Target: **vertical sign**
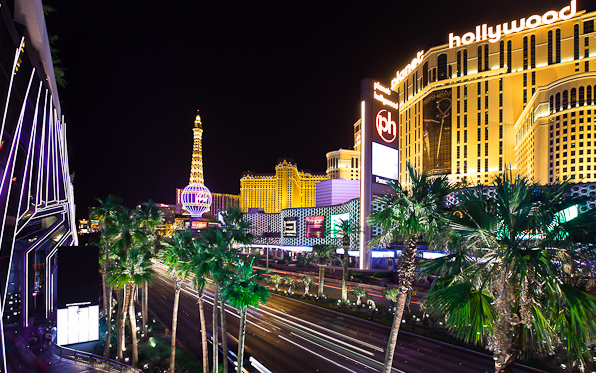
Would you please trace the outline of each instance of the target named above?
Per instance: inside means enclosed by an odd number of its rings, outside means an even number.
[[[432,174],[443,174],[451,172],[451,144],[452,134],[451,127],[452,119],[451,115],[452,101],[452,89],[445,89],[432,92],[425,97],[423,101],[423,164],[424,170]]]
[[[399,110],[397,94],[376,80],[370,79],[364,79],[361,84],[361,150],[360,209],[360,239],[359,246],[360,250],[359,269],[370,269],[370,254],[366,248],[371,236],[371,229],[366,223],[366,219],[370,214],[373,195],[386,193],[389,189],[386,185],[388,180],[398,180],[399,167],[398,135],[399,127]]]

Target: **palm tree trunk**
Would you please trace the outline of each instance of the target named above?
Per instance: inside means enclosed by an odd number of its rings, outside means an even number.
[[[322,298],[324,295],[324,280],[325,270],[325,266],[321,265],[319,265],[319,283],[318,294],[319,298]]]
[[[123,360],[123,345],[122,343],[124,330],[124,322],[125,314],[123,317],[124,309],[124,289],[120,289],[117,293],[118,308],[117,317],[117,339],[116,337],[117,353],[116,358],[119,362]]]
[[[219,291],[219,287],[217,283],[215,283],[214,297],[213,306],[213,320],[212,318],[213,332],[213,373],[218,373],[218,307]]]
[[[110,355],[110,351],[111,331],[111,325],[112,303],[112,287],[110,286],[106,289],[108,289],[107,296],[108,294],[108,299],[106,313],[106,320],[107,332],[105,345],[104,352],[104,357],[109,359]]]
[[[129,296],[127,288],[127,286],[124,287],[123,295],[123,299],[122,320],[121,327],[122,331],[121,336],[121,341],[122,351],[126,351],[126,342],[125,335],[126,333],[125,326],[127,314],[129,308],[128,305]]]
[[[108,307],[108,303],[107,299],[108,295],[107,293],[108,287],[106,280],[107,282],[107,270],[108,266],[109,252],[108,245],[104,243],[104,261],[102,271],[102,281],[104,300],[104,315],[107,311]],[[111,297],[111,292],[110,295]]]
[[[136,368],[138,361],[138,350],[137,339],[136,322],[135,307],[135,303],[133,300],[134,284],[130,284],[130,296],[128,297],[129,307],[129,318],[131,326],[132,346],[133,351],[132,366]]]
[[[348,268],[349,256],[348,251],[349,247],[344,246],[344,250],[342,266],[343,267],[342,280],[342,300],[343,302],[347,301],[348,297],[347,283],[348,277]]]
[[[495,373],[513,373],[513,368],[517,358],[517,352],[509,350],[508,351],[504,351],[495,355],[496,360],[495,361]]]
[[[241,309],[239,313],[240,313],[240,319],[238,343],[238,358],[237,373],[242,373],[243,365],[244,348],[245,342],[246,319],[247,315],[247,309]]]
[[[173,310],[172,321],[171,347],[170,372],[171,373],[175,373],[175,365],[176,343],[176,339],[177,321],[179,302],[179,298],[181,286],[181,281],[176,279],[175,284],[175,293]]]
[[[225,305],[223,297],[220,300],[220,306],[221,310],[220,314],[221,320],[222,338],[223,360],[223,372],[228,372],[228,352],[227,337],[226,314]]]
[[[414,237],[409,239],[405,240],[398,273],[399,295],[397,299],[396,310],[390,335],[389,341],[387,346],[383,373],[390,373],[399,331],[399,328],[401,324],[408,293],[410,291],[413,279],[415,266],[415,257],[417,249],[417,241]]]
[[[204,309],[203,298],[204,294],[202,290],[197,289],[198,295],[198,303],[200,319],[201,327],[201,337],[202,353],[203,369],[203,373],[208,373],[209,371],[208,351],[207,344],[206,323]]]
[[[147,339],[148,339],[147,331],[148,317],[148,282],[144,280],[144,290],[142,308],[142,320],[143,324],[142,328],[145,341]]]

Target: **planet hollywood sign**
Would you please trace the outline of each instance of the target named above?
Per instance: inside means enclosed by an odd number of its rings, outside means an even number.
[[[449,49],[462,45],[468,45],[476,41],[483,41],[487,40],[491,43],[497,43],[501,38],[502,34],[508,35],[522,31],[526,29],[531,29],[543,25],[548,25],[560,20],[567,20],[573,17],[576,13],[576,0],[571,0],[570,5],[562,8],[559,12],[552,10],[545,12],[542,16],[538,15],[533,15],[527,18],[521,18],[518,25],[517,19],[511,22],[489,27],[485,24],[476,26],[475,32],[467,32],[461,36],[457,36],[452,33],[449,34]]]
[[[526,18],[505,23],[490,27],[486,24],[476,26],[475,32],[468,32],[460,36],[449,33],[449,49],[463,45],[468,45],[474,42],[483,41],[487,41],[491,43],[495,43],[501,40],[503,34],[508,35],[535,28],[544,25],[548,25],[560,20],[567,20],[575,16],[577,12],[576,0],[571,0],[570,5],[563,7],[560,11],[550,10],[541,15],[532,15]],[[423,61],[424,57],[424,52],[420,51],[414,59],[403,69],[396,72],[396,77],[391,80],[391,89],[395,89],[397,85]]]

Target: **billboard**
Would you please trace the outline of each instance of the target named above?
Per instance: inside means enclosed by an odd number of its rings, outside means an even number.
[[[313,217],[306,217],[306,238],[320,238],[324,237],[325,225],[325,216],[315,216]]]
[[[297,217],[285,217],[283,220],[283,236],[286,237],[297,237]]]
[[[57,344],[61,345],[85,342],[99,339],[99,300],[100,286],[98,258],[99,248],[95,246],[63,246],[58,249],[57,292]]]
[[[331,234],[329,235],[333,238],[337,238],[341,236],[338,231],[337,227],[341,222],[342,221],[349,221],[349,213],[345,212],[347,213],[339,214],[332,214],[330,217]]]
[[[423,169],[431,174],[451,173],[452,121],[451,113],[452,111],[452,89],[445,89],[432,92],[424,98],[423,103]]]

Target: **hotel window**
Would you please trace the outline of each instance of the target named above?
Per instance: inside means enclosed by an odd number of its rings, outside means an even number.
[[[484,171],[487,172],[488,172],[488,159],[485,159],[485,166]]]
[[[457,128],[460,128],[460,116],[457,116]]]
[[[564,110],[568,108],[568,102],[569,104],[568,97],[568,91],[566,90],[563,91],[562,100],[562,110]]]
[[[580,59],[579,58],[579,24],[575,24],[574,27],[574,60]]]
[[[575,108],[577,103],[576,88],[572,88],[570,92],[570,105],[573,109],[574,106]]]
[[[489,92],[489,86],[488,81],[489,80],[485,81],[485,93],[488,94]]]
[[[484,47],[484,69],[485,71],[489,70],[489,47],[490,46],[486,45]]]
[[[549,30],[548,35],[548,45],[547,49],[548,57],[548,63],[549,65],[553,63],[553,34],[552,30]]]
[[[467,100],[464,100],[464,112],[467,112]]]
[[[463,173],[467,173],[467,160],[464,160],[463,169]]]
[[[460,50],[458,51],[457,52],[456,70],[457,77],[461,76],[461,50]]]
[[[499,125],[499,138],[502,139],[503,137],[503,125]]]
[[[485,125],[488,125],[489,119],[488,111],[486,111],[485,114]]]
[[[467,127],[467,115],[464,115],[464,127]]]
[[[464,143],[468,142],[467,141],[467,130],[464,130]]]
[[[503,153],[503,141],[500,141],[499,144],[499,154],[502,155]]]
[[[527,85],[527,73],[524,73],[523,76],[523,87],[526,87]]]
[[[526,35],[523,39],[523,69],[526,70],[528,69],[528,38]]]
[[[460,146],[457,146],[456,151],[458,160],[460,157]]]
[[[510,73],[511,73],[512,69],[512,44],[511,40],[508,40],[507,43],[507,72]]]
[[[503,105],[503,93],[500,93],[499,96],[499,107],[502,107]]]
[[[489,131],[488,127],[485,127],[485,141],[488,141]],[[487,148],[488,150],[488,144],[486,144]]]
[[[481,96],[478,96],[477,101],[477,109],[480,110],[481,110]]]
[[[478,46],[477,51],[477,66],[478,72],[481,72],[483,67],[482,60],[482,46]]]
[[[480,125],[481,123],[481,114],[482,113],[478,112],[477,117],[477,125]],[[480,131],[480,128],[479,129]]]
[[[554,112],[555,107],[554,106],[554,96],[552,95],[551,94],[549,102],[549,106],[550,114],[553,114]]]
[[[532,73],[532,85],[536,85],[536,73],[534,70]]]
[[[555,109],[557,112],[561,110],[561,96],[560,92],[556,94],[555,99]]]
[[[556,29],[555,43],[556,45],[556,61],[554,62],[560,63],[561,61],[561,31],[560,29]]]
[[[531,60],[531,68],[535,68],[536,66],[536,52],[535,54],[536,42],[535,35],[531,35],[531,46],[530,50]]]
[[[501,77],[499,80],[499,91],[502,92],[503,90],[503,81]]]
[[[467,145],[464,145],[464,158],[467,158],[468,157],[467,150]]]
[[[426,61],[423,65],[423,87],[427,86],[429,83],[428,61]]]
[[[489,97],[487,96],[485,96],[485,109],[488,109],[489,105]]]
[[[588,20],[583,23],[583,28],[584,34],[590,33],[594,32],[594,20]]]
[[[523,91],[523,103],[526,104],[527,102],[527,91],[525,88]]]
[[[499,157],[499,171],[503,171],[503,158],[501,157]]]
[[[438,80],[443,80],[448,79],[447,72],[447,56],[446,54],[442,54],[438,56],[437,64],[438,64],[437,68],[438,72]]]
[[[505,50],[504,49],[504,40],[502,40],[500,41],[499,50],[499,67],[502,68],[504,67]]]
[[[460,111],[460,101],[457,101],[457,112],[459,115]]]
[[[453,78],[452,65],[449,65],[448,69],[448,73],[449,79]]]
[[[468,71],[468,56],[467,49],[464,49],[463,54],[463,74],[464,76],[467,75]]]
[[[477,156],[480,157],[481,155],[481,145],[479,142],[477,145]],[[478,168],[478,171],[480,171],[480,165]],[[479,140],[480,142],[480,139]]]
[[[457,142],[459,145],[460,141],[460,131],[457,131]]]
[[[503,121],[503,109],[500,109],[499,112],[499,123],[502,123]]]
[[[460,88],[462,87],[458,86],[456,92],[457,90],[457,99],[461,98],[460,97]]]
[[[468,90],[467,84],[465,85],[464,86],[464,98],[467,98]]]
[[[592,105],[592,88],[591,86],[587,86],[586,91],[586,104],[588,105]]]
[[[485,156],[489,157],[488,156],[489,152],[489,144],[487,143],[485,143]]]

